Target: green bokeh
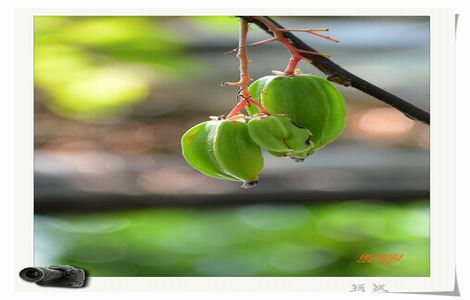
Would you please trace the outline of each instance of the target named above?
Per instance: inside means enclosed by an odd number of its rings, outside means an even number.
[[[429,276],[429,232],[428,201],[416,200],[404,204],[395,204],[373,201],[354,201],[306,206],[300,205],[252,205],[236,207],[196,209],[155,209],[120,212],[74,215],[36,216],[36,263],[43,265],[61,263],[83,267],[93,276]],[[356,259],[363,253],[382,254],[405,254],[401,262],[357,264]]]
[[[175,29],[169,24],[170,18],[154,17],[57,17],[37,16],[35,20],[35,38],[34,42],[35,56],[35,87],[46,95],[46,106],[59,116],[84,121],[92,121],[110,119],[123,115],[131,105],[146,100],[152,91],[158,93],[158,86],[168,80],[193,75],[200,67],[200,62],[187,54],[187,40],[183,31]]]

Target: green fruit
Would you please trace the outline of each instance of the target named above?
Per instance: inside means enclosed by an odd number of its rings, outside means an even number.
[[[260,147],[255,143],[251,139],[248,132],[247,124],[243,121],[212,120],[198,124],[191,128],[182,136],[181,143],[183,156],[190,165],[202,173],[208,176],[220,179],[244,182],[243,187],[249,187],[255,185],[258,181],[264,162]]]
[[[301,127],[309,129],[313,136],[313,140],[316,150],[335,140],[341,133],[344,128],[346,116],[344,99],[339,91],[329,82],[321,77],[310,75],[299,75],[297,76],[268,76],[258,79],[250,85],[249,90],[252,97],[263,105],[267,111],[273,114],[287,114],[295,124]],[[246,109],[251,116],[259,112],[257,109],[252,105]]]
[[[307,129],[296,126],[288,116],[264,115],[257,115],[248,122],[248,131],[253,141],[261,147],[266,149],[276,156],[287,156],[295,159],[302,160],[306,158],[309,154],[313,153],[314,148],[314,144],[312,141],[312,133]]]

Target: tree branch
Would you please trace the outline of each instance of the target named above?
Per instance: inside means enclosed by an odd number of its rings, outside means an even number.
[[[429,190],[424,189],[412,190],[403,190],[385,189],[376,191],[367,189],[355,189],[353,190],[329,192],[323,191],[316,191],[304,192],[298,191],[254,193],[249,195],[242,193],[236,194],[210,195],[180,195],[176,196],[153,194],[147,194],[133,195],[131,201],[128,195],[113,193],[87,193],[83,192],[71,193],[60,193],[54,192],[49,195],[35,195],[35,203],[34,208],[36,214],[76,213],[91,212],[102,212],[120,210],[159,208],[188,208],[192,209],[205,207],[210,208],[259,204],[301,204],[312,205],[320,203],[330,203],[334,201],[357,200],[380,200],[395,203],[405,202],[411,199],[429,199]]]
[[[389,105],[404,113],[408,117],[430,125],[430,116],[428,112],[386,91],[351,73],[335,63],[326,57],[307,53],[301,53],[301,56],[307,59],[314,66],[327,76],[328,80],[344,86],[351,86]],[[295,48],[311,52],[319,52],[312,48],[290,32],[282,32],[283,36],[288,39]],[[270,35],[275,36],[264,23],[252,16],[238,16],[242,19],[255,24]],[[280,29],[286,29],[270,17],[265,17],[276,26]]]

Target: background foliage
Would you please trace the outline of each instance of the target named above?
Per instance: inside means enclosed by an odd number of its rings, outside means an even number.
[[[226,114],[234,105],[236,90],[220,86],[220,82],[238,79],[238,61],[234,55],[226,52],[237,45],[238,23],[234,17],[35,17],[35,256],[37,265],[70,264],[85,268],[93,276],[429,276],[429,201],[429,128],[407,118],[397,111],[354,90],[340,87],[347,101],[348,126],[341,138],[300,164],[267,155],[260,185],[250,190],[242,190],[237,183],[214,180],[201,175],[186,164],[180,154],[179,139],[184,131],[212,115]],[[278,20],[289,28],[330,28],[330,34],[342,41],[338,45],[308,35],[301,37],[320,51],[332,53],[334,62],[425,109],[429,109],[429,21],[420,17],[283,17]],[[288,53],[280,45],[264,45],[249,48],[251,74],[254,79],[284,68]],[[354,261],[363,253],[404,253],[403,261],[395,263],[358,264]],[[253,27],[249,34],[249,41],[263,40],[267,35]],[[309,64],[300,63],[304,72],[318,74]]]

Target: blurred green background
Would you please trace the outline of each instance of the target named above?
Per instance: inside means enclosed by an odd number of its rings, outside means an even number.
[[[248,205],[239,207],[202,209],[154,209],[80,215],[38,216],[36,224],[36,252],[41,253],[42,261],[80,266],[89,271],[91,276],[425,276],[429,275],[428,201],[413,201],[409,204],[392,205],[388,203],[356,201],[333,204],[311,205]],[[357,263],[356,259],[364,253],[383,254],[404,254],[402,261],[390,263]]]
[[[265,166],[259,186],[245,191],[236,183],[207,178],[188,166],[180,155],[179,139],[187,129],[213,115],[226,114],[235,104],[236,88],[220,87],[220,82],[238,80],[238,62],[234,53],[225,53],[238,45],[238,20],[232,17],[81,17],[37,16],[35,22],[35,265],[69,264],[83,267],[92,276],[429,276],[429,127],[406,118],[399,112],[353,89],[339,87],[347,100],[348,122],[344,134],[334,143],[312,155],[302,164],[265,155]],[[333,60],[352,72],[429,111],[429,19],[422,17],[277,17],[278,22],[289,28],[330,28],[330,35],[340,40],[339,45],[300,33],[301,38],[322,52],[331,53]],[[283,69],[289,57],[279,44],[249,47],[250,71],[254,79]],[[401,262],[360,264],[354,261],[363,253],[388,254],[405,254]],[[265,33],[251,25],[248,42],[266,39]],[[300,63],[300,68],[307,73],[320,74],[307,63]]]

